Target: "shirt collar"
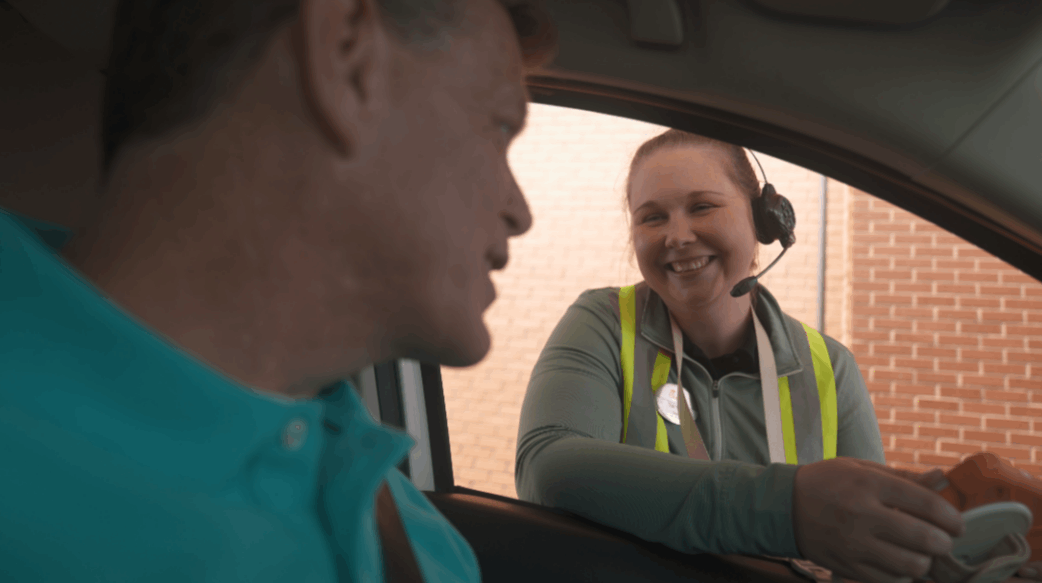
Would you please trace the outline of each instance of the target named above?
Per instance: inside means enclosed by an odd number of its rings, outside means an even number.
[[[775,357],[777,371],[780,376],[788,376],[802,371],[803,366],[794,347],[794,342],[784,321],[785,317],[773,295],[763,285],[758,285],[755,310],[771,342]],[[641,334],[644,338],[668,352],[673,353],[672,338],[667,309],[662,298],[649,288],[643,312],[641,326]],[[755,334],[750,333],[743,347],[755,356],[757,348]]]
[[[750,325],[742,345],[732,352],[710,359],[700,347],[690,342],[686,342],[686,352],[690,357],[706,366],[713,378],[736,372],[751,374],[757,374],[759,367],[759,363],[757,359],[757,345],[753,326]]]

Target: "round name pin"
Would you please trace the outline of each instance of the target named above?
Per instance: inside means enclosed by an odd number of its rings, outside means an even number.
[[[979,564],[995,546],[1007,536],[1013,534],[1026,535],[1033,522],[1033,515],[1026,505],[1016,502],[997,502],[968,510],[962,514],[966,527],[964,535],[953,539],[952,555],[967,564]]]
[[[677,392],[678,386],[673,383],[668,383],[659,388],[656,394],[656,401],[659,414],[667,421],[675,425],[680,425],[680,420],[678,406]],[[697,419],[697,413],[693,405],[693,400],[689,391],[685,388],[684,391],[689,409],[692,413],[693,419]]]

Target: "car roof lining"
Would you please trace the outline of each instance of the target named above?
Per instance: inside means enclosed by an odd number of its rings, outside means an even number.
[[[581,108],[616,112],[621,115],[679,127],[686,123],[725,139],[822,172],[899,205],[983,247],[1039,278],[1038,268],[1024,263],[1025,254],[1037,261],[1042,244],[1042,199],[1036,185],[1042,184],[1042,64],[1042,3],[1014,0],[985,3],[974,0],[955,0],[920,26],[901,27],[839,26],[777,17],[747,1],[707,0],[680,3],[685,25],[683,45],[673,48],[636,43],[630,37],[626,3],[621,0],[548,1],[547,7],[558,26],[561,49],[555,62],[533,79],[534,84],[587,95],[565,99]],[[1016,241],[1006,251],[993,237],[1009,237]],[[614,108],[606,103],[609,99],[623,100]]]
[[[764,9],[797,18],[814,18],[833,21],[867,23],[878,25],[906,25],[919,23],[930,18],[938,13],[948,4],[950,0],[874,0],[870,2],[843,0],[749,0]]]
[[[896,141],[904,145],[895,149],[894,163],[923,167],[932,163],[1034,65],[1042,49],[1042,10],[1035,10],[1036,19],[1006,15],[972,36],[963,31],[965,20],[983,17],[980,9],[935,20],[915,30],[883,30],[816,25],[775,18],[744,7],[742,3],[711,0],[684,4],[685,38],[683,46],[674,50],[633,43],[628,35],[629,17],[622,3],[602,0],[548,3],[561,30],[561,52],[548,74],[653,92],[660,90],[675,93],[674,97],[752,117],[764,117],[778,125],[813,124],[812,132],[834,131],[838,135],[860,136],[868,143],[876,143],[883,162]],[[990,32],[1002,27],[1003,35]],[[948,91],[954,83],[959,91]]]

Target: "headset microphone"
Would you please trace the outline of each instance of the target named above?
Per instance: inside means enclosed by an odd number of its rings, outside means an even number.
[[[750,152],[764,176],[765,184],[759,197],[753,200],[752,206],[754,223],[758,241],[764,244],[769,244],[777,240],[781,242],[783,250],[771,264],[757,275],[745,278],[732,288],[731,293],[732,297],[739,297],[752,291],[761,277],[778,262],[795,242],[795,214],[790,202],[783,196],[777,193],[773,185],[767,182],[762,166],[754,154]]]
[[[761,277],[778,262],[787,251],[789,247],[786,247],[769,266],[756,275],[748,277],[744,279],[734,286],[730,292],[733,297],[739,297],[752,291],[757,283],[759,278]]]

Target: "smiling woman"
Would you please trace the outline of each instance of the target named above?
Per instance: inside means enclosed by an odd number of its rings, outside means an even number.
[[[633,157],[625,187],[632,241],[643,282],[634,286],[584,291],[559,322],[533,370],[522,411],[517,448],[516,486],[522,499],[559,507],[687,552],[736,552],[793,554],[791,504],[795,466],[842,456],[883,463],[883,446],[871,401],[853,356],[842,344],[785,314],[772,294],[759,284],[750,295],[730,292],[756,268],[757,241],[770,242],[763,220],[753,217],[763,191],[742,148],[671,129],[645,142]],[[734,529],[706,528],[722,520]],[[686,406],[677,397],[686,392]]]
[[[637,151],[631,164],[626,199],[631,213],[631,235],[639,264],[646,283],[670,305],[673,316],[683,323],[689,338],[713,357],[736,350],[747,332],[738,325],[749,315],[748,299],[727,302],[724,294],[756,268],[757,246],[751,201],[759,195],[759,186],[745,153],[741,148],[671,129],[646,143]],[[706,318],[714,314],[733,321],[707,326]]]

